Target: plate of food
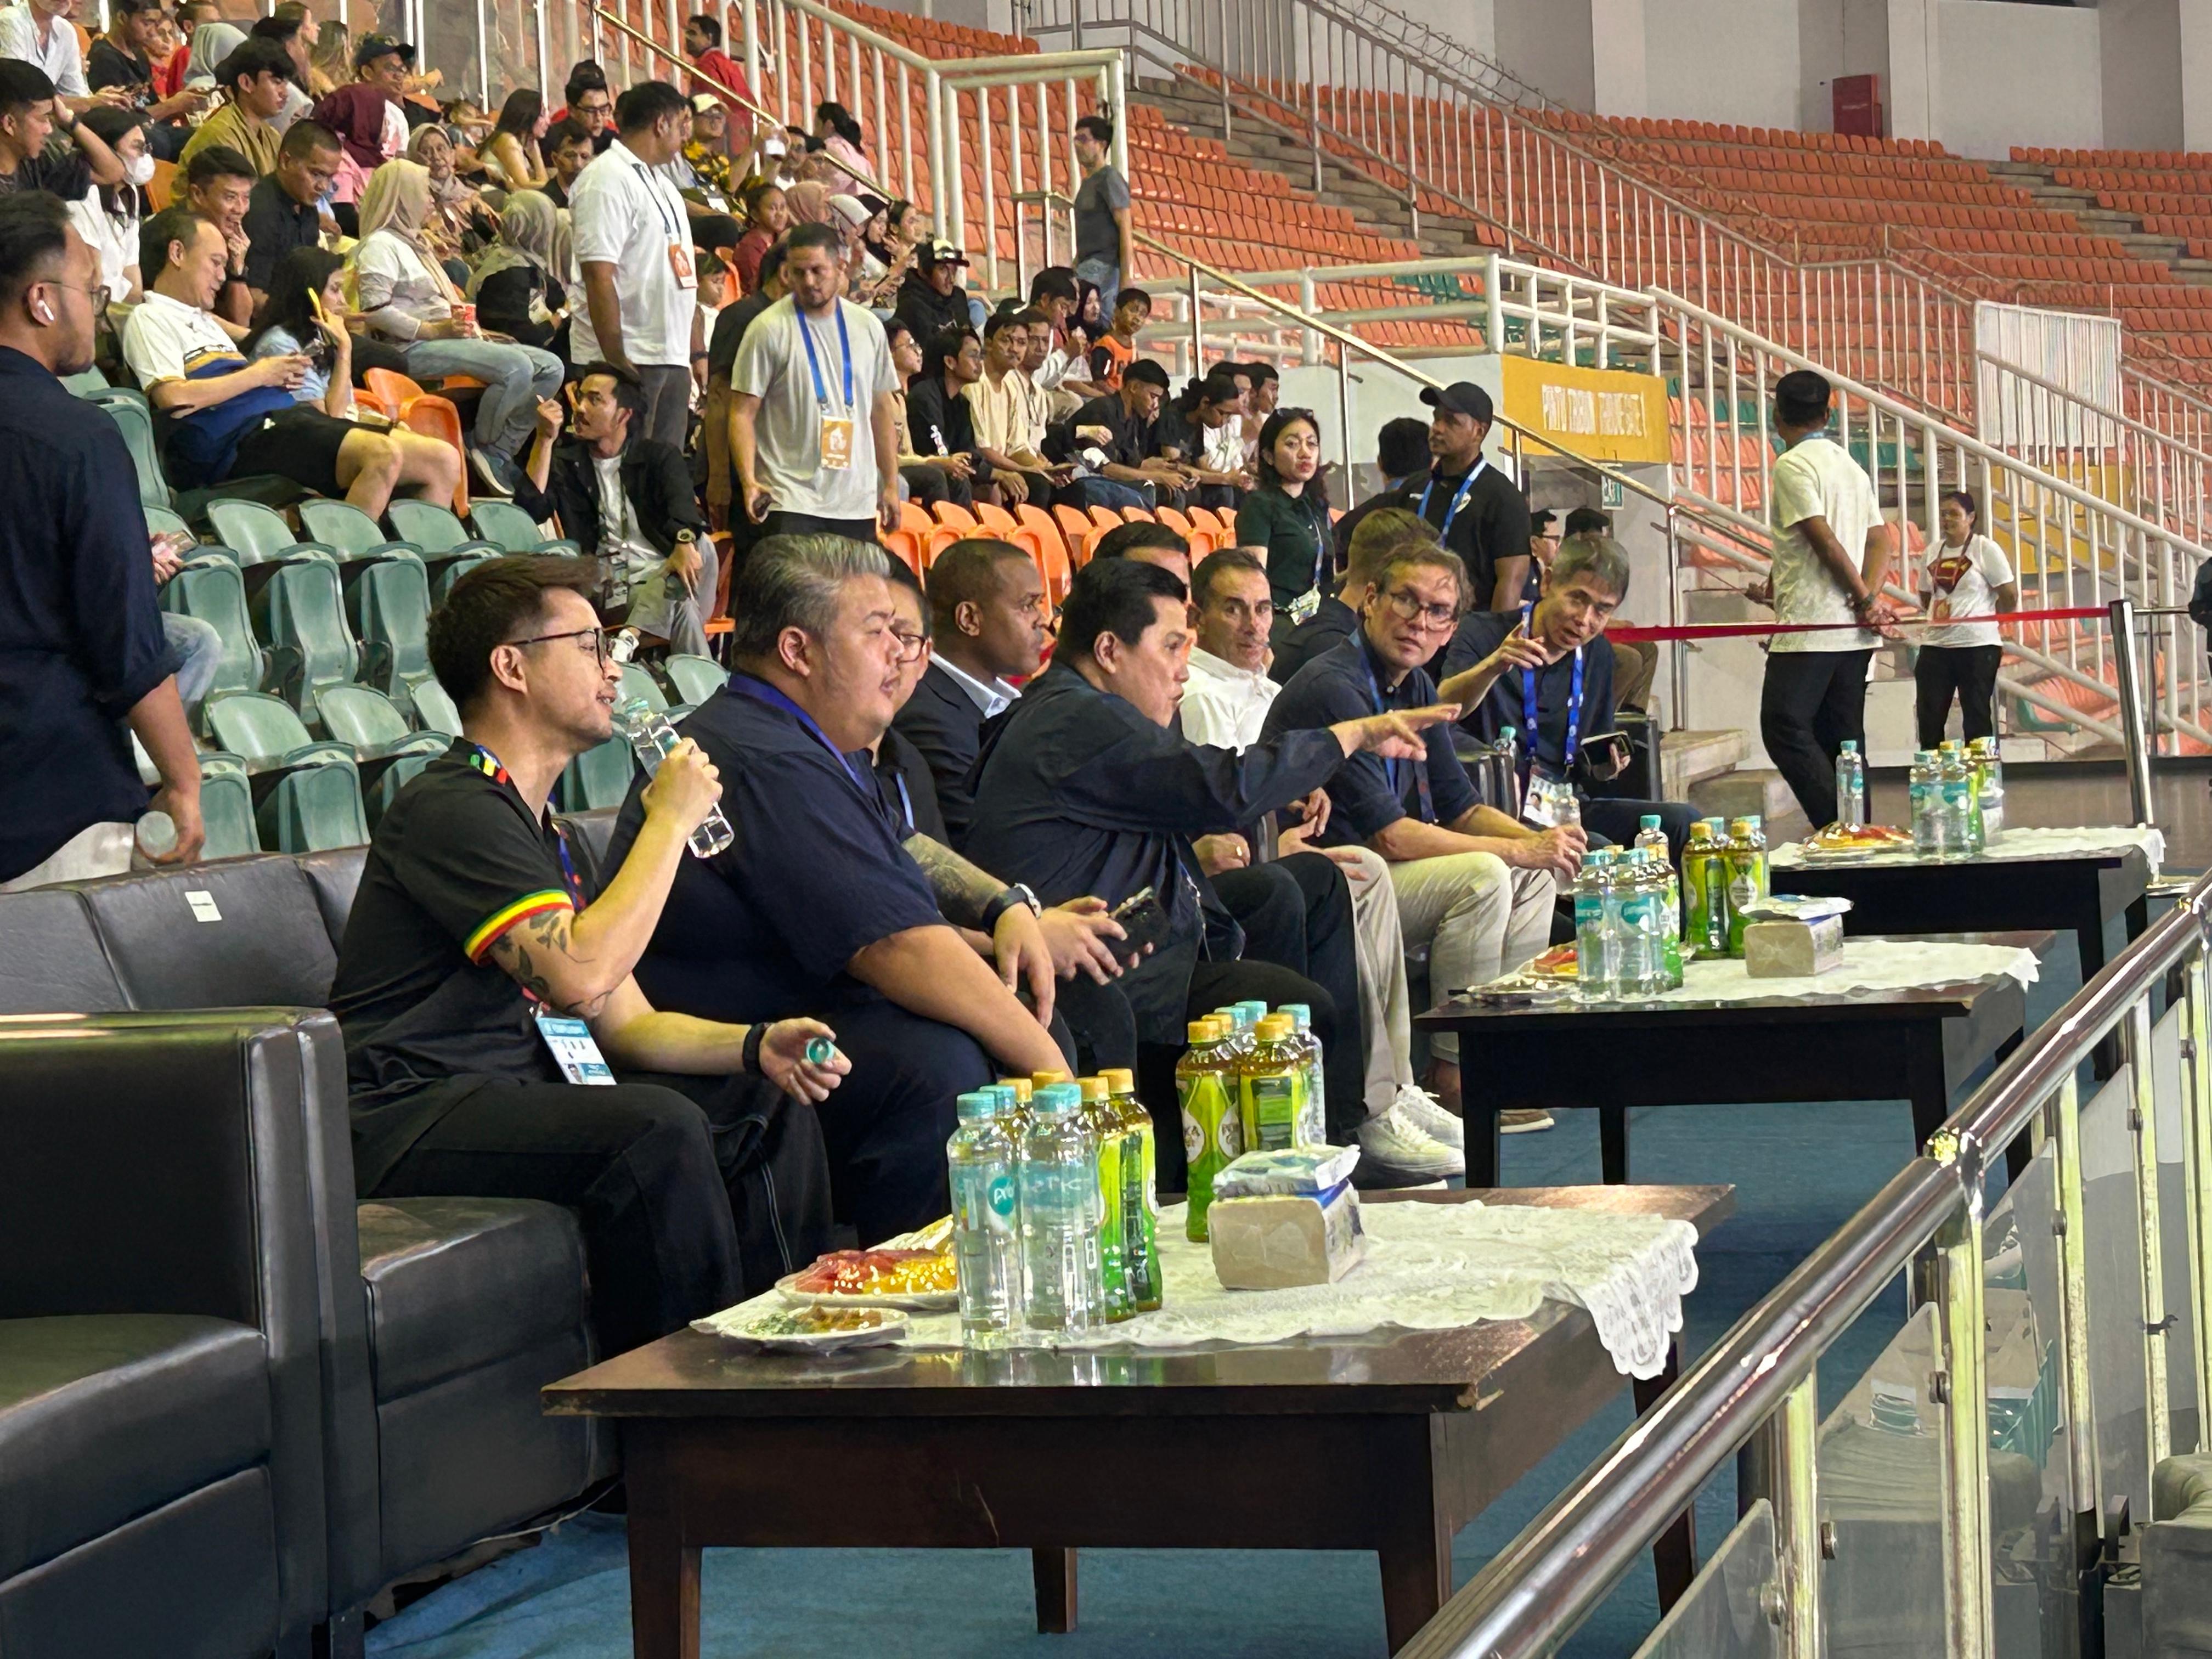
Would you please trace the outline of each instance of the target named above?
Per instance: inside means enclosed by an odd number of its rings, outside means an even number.
[[[906,1334],[909,1325],[903,1310],[889,1307],[836,1307],[805,1305],[759,1309],[738,1317],[697,1322],[699,1328],[747,1347],[769,1352],[817,1354],[892,1344]]]
[[[1525,971],[1537,979],[1575,979],[1577,975],[1577,945],[1570,942],[1551,947],[1534,958]]]
[[[787,1303],[832,1309],[888,1309],[928,1312],[951,1311],[958,1306],[956,1263],[948,1250],[878,1248],[866,1250],[840,1250],[825,1253],[806,1269],[777,1281],[776,1289]]]
[[[1910,832],[1890,826],[1870,824],[1850,826],[1832,823],[1807,838],[1802,844],[1808,856],[1826,856],[1911,850],[1913,842]]]

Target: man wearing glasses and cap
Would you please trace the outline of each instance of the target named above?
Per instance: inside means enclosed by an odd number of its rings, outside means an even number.
[[[1482,451],[1495,414],[1487,391],[1471,382],[1457,382],[1442,389],[1425,388],[1420,399],[1434,410],[1428,439],[1432,465],[1428,475],[1407,482],[1398,498],[1437,530],[1440,541],[1464,563],[1472,586],[1468,602],[1473,609],[1515,610],[1521,605],[1531,555],[1530,514],[1522,490],[1510,474],[1488,460]]]

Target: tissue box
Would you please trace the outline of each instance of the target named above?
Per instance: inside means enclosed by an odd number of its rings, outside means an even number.
[[[1215,1200],[1206,1212],[1212,1254],[1218,1279],[1226,1289],[1266,1290],[1328,1284],[1339,1279],[1361,1259],[1363,1237],[1357,1194],[1346,1183],[1320,1195],[1272,1195]]]
[[[1750,978],[1811,977],[1837,966],[1842,959],[1844,939],[1842,916],[1831,914],[1812,921],[1756,921],[1747,922],[1743,932],[1746,974]]]

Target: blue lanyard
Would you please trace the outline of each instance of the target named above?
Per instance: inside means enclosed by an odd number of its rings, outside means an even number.
[[[1425,760],[1407,763],[1385,758],[1382,763],[1395,799],[1403,804],[1404,788],[1399,779],[1398,768],[1402,764],[1411,765],[1417,793],[1419,821],[1431,823],[1437,821]],[[1370,649],[1363,636],[1359,654],[1368,678],[1376,714],[1379,715],[1389,711]]]
[[[586,903],[582,884],[574,865],[564,831],[556,818],[553,822],[556,840],[556,848],[567,889],[575,907],[580,911]],[[511,776],[495,756],[481,744],[474,744],[471,763],[499,786],[513,788]]]
[[[1448,507],[1445,518],[1438,531],[1439,541],[1448,538],[1456,517],[1468,500],[1476,480],[1487,466],[1486,457],[1479,457],[1477,461],[1468,471]],[[1435,479],[1432,474],[1420,496],[1417,509],[1418,514],[1425,518],[1434,489]]]
[[[1574,653],[1565,733],[1563,748],[1563,769],[1570,772],[1577,751],[1579,721],[1583,702],[1584,662],[1583,648],[1577,646]],[[1522,769],[1524,781],[1534,762],[1538,729],[1537,675],[1534,667],[1524,667],[1522,672],[1524,711],[1523,730],[1528,734],[1527,745],[1523,751]],[[1532,633],[1532,605],[1524,605],[1522,613],[1523,630]]]
[[[836,757],[847,776],[866,797],[872,793],[843,751],[840,750],[810,714],[780,690],[740,670],[732,674],[729,684],[733,691],[787,713]]]
[[[833,300],[843,359],[842,390],[843,397],[842,408],[848,416],[854,409],[854,365],[843,305]],[[818,403],[826,407],[830,401],[811,327],[803,312],[799,311],[794,303],[794,315],[805,343]]]
[[[915,833],[916,828],[908,787],[902,773],[893,772],[892,776],[899,795],[904,827],[908,835]]]

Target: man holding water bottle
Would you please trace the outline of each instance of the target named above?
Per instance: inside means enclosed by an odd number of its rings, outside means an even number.
[[[644,791],[644,823],[618,873],[601,885],[586,848],[562,831],[547,802],[568,763],[610,738],[620,683],[588,594],[591,566],[570,558],[493,560],[465,575],[430,620],[429,659],[462,715],[462,735],[400,793],[378,823],[341,947],[331,1000],[347,1046],[357,1188],[362,1196],[478,1195],[538,1199],[576,1208],[583,1228],[601,1350],[622,1352],[762,1289],[829,1245],[827,1173],[814,1106],[831,1097],[849,1065],[808,1058],[809,1042],[835,1034],[811,1018],[723,1024],[656,1011],[632,978],[687,853],[687,837],[717,805],[721,784],[694,744],[678,744]]]

